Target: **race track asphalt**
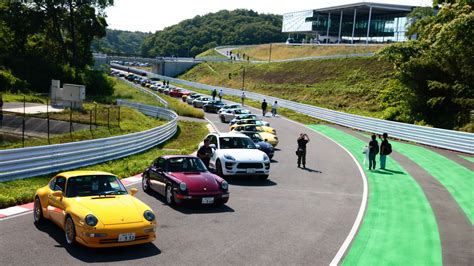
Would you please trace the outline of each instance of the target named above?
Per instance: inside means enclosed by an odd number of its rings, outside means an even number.
[[[352,228],[362,200],[363,182],[357,166],[348,154],[333,142],[303,126],[282,118],[266,118],[276,130],[280,141],[272,164],[269,180],[261,181],[251,178],[230,179],[230,199],[227,205],[218,208],[182,207],[172,208],[164,204],[164,199],[157,195],[144,193],[138,184],[139,191],[137,197],[150,205],[157,215],[157,240],[151,244],[120,248],[95,250],[82,247],[67,248],[63,232],[50,222],[38,227],[33,224],[32,214],[11,218],[0,222],[0,265],[70,265],[96,262],[100,263],[180,265],[226,265],[230,264],[275,265],[328,265],[336,254]],[[308,145],[307,170],[297,168],[295,155],[297,135],[301,132],[306,132],[311,140]],[[228,131],[228,126],[220,122],[216,114],[205,114],[222,132]]]

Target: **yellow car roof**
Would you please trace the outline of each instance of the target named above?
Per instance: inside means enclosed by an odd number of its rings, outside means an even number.
[[[78,176],[95,175],[111,175],[115,176],[114,174],[102,171],[66,171],[68,172],[63,172],[59,174],[57,174],[66,178],[74,177]]]

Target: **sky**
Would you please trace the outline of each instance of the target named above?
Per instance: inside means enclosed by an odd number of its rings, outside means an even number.
[[[260,13],[264,13],[281,14],[289,12],[313,9],[330,6],[359,2],[363,2],[365,0],[258,0],[184,0],[168,0],[164,1],[156,0],[114,0],[115,5],[106,9],[107,21],[110,29],[116,29],[134,31],[153,32],[178,23],[183,20],[192,18],[198,15],[203,15],[225,9],[232,10],[240,8],[251,9]],[[419,5],[431,5],[432,0],[372,0],[364,2],[375,2],[396,4]]]

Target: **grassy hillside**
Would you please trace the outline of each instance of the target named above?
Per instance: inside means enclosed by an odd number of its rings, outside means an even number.
[[[242,68],[246,68],[245,89],[282,98],[347,112],[377,117],[384,117],[383,106],[380,100],[385,93],[385,89],[390,87],[393,82],[393,68],[391,64],[385,61],[380,61],[376,58],[351,58],[347,59],[332,59],[263,64],[210,62],[199,64],[179,78],[215,85],[241,89],[242,83]]]
[[[91,45],[92,50],[99,52],[108,53],[133,54],[140,54],[140,47],[144,41],[151,33],[148,33],[136,31],[135,32],[118,30],[108,29],[106,31],[106,36],[101,38],[95,38]]]
[[[314,56],[321,56],[343,54],[367,53],[379,51],[384,45],[371,45],[367,46],[357,45],[321,45],[301,46],[297,46],[282,44],[272,44],[271,59],[274,60],[280,60],[294,58],[298,58]],[[270,44],[252,46],[233,50],[234,55],[238,53],[242,54],[244,53],[249,56],[251,60],[269,60]]]
[[[211,48],[204,52],[197,55],[196,58],[226,58],[225,56],[217,52],[216,52],[214,48]]]

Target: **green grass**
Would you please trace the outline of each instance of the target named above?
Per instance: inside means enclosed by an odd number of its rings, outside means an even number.
[[[102,138],[127,134],[147,130],[165,124],[166,121],[154,119],[132,108],[122,106],[120,109],[120,127],[118,127],[117,120],[117,109],[111,111],[111,119],[110,130],[107,126],[106,118],[102,117],[107,114],[99,109],[98,114],[99,119],[98,120],[100,127],[96,128],[93,127],[92,131],[88,130],[76,131],[71,134],[67,133],[52,136],[50,139],[50,144],[57,144]],[[47,138],[30,138],[25,140],[25,147],[48,145],[48,141]],[[87,113],[74,112],[74,121],[89,123],[90,117]],[[6,149],[19,148],[23,147],[21,139],[20,141],[8,142],[0,146],[0,149]],[[55,114],[55,117],[60,120],[69,120],[69,112],[64,112],[66,113]]]
[[[39,96],[29,93],[23,94],[19,94],[13,93],[6,91],[8,92],[1,92],[3,101],[6,102],[23,102],[25,98],[27,103],[41,103],[46,104],[47,100],[47,98],[45,97]]]
[[[283,44],[272,44],[271,57],[272,60],[277,60],[318,56],[336,55],[343,54],[359,54],[363,53],[376,52],[381,49],[384,45],[371,45],[367,46],[361,45],[323,45],[301,46],[295,46]],[[251,60],[255,60],[268,61],[270,54],[270,44],[261,44],[263,45],[252,46],[243,48],[233,49],[233,54],[241,53],[241,55],[244,53],[249,56]]]
[[[119,78],[115,77],[114,79],[115,83],[115,89],[112,101],[113,100],[120,99],[128,100],[134,102],[163,107],[163,105],[153,97],[135,88],[125,81]]]
[[[214,48],[212,48],[196,56],[196,58],[227,58],[221,54],[217,52],[216,52]]]
[[[383,100],[379,98],[385,89],[390,89],[394,82],[393,66],[385,61],[379,61],[376,57],[365,58],[330,59],[286,62],[266,64],[257,64],[234,62],[209,62],[205,64],[199,64],[184,74],[180,78],[201,83],[238,89],[242,88],[242,78],[243,68],[245,68],[245,90],[251,91],[284,99],[354,114],[382,118],[384,114]]]
[[[209,133],[205,123],[182,121],[178,122],[179,127],[178,132],[172,139],[163,144],[142,153],[111,161],[95,165],[82,168],[77,170],[98,170],[110,172],[116,174],[121,178],[128,177],[143,171],[156,157],[167,154],[190,154],[195,151],[199,142]],[[19,180],[4,182],[0,183],[0,209],[19,204],[31,202],[36,191],[39,187],[45,186],[54,174],[43,176]]]
[[[414,179],[396,161],[391,163],[388,171],[379,170],[373,171],[364,170],[368,180],[368,203],[362,224],[343,262],[344,265],[442,265],[441,243],[438,228],[434,214],[428,201],[422,189]],[[362,166],[363,159],[362,148],[367,143],[341,131],[327,126],[318,125],[309,127],[329,137],[349,150],[357,159]]]

